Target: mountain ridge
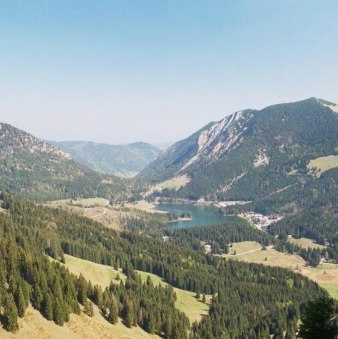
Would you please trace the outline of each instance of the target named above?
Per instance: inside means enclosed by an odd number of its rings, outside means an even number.
[[[135,189],[137,191],[140,185],[135,181],[119,178],[113,175],[106,175],[98,173],[72,160],[69,154],[50,144],[36,137],[31,134],[6,123],[0,123],[0,190],[7,190],[11,193],[30,199],[45,200],[50,200],[66,198],[87,197],[93,197],[98,196],[113,199],[125,198]]]
[[[152,183],[156,183],[171,179],[177,175],[187,175],[191,180],[187,185],[169,194],[194,199],[204,198],[210,200],[253,200],[264,197],[297,182],[300,177],[304,178],[308,176],[306,164],[312,159],[337,153],[338,118],[337,112],[337,105],[321,99],[310,98],[299,102],[272,105],[260,110],[245,110],[236,112],[215,123],[211,123],[189,137],[180,141],[173,145],[163,154],[140,173],[138,177]],[[178,146],[186,150],[186,157],[177,151]]]

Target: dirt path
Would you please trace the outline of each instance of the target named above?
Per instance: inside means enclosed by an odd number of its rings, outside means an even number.
[[[258,249],[251,250],[243,252],[233,255],[234,256],[238,256],[243,255],[249,253],[260,251],[262,251],[262,248],[258,248]],[[271,246],[266,247],[266,250],[273,249],[273,246],[269,245]]]

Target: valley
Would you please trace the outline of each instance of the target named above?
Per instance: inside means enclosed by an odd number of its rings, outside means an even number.
[[[107,174],[112,174],[123,177],[133,177],[138,174],[141,170],[158,156],[160,152],[160,149],[152,145],[142,142],[133,143],[124,145],[112,145],[100,143],[96,143],[87,141],[63,141],[61,142],[49,142],[52,144],[66,152],[76,161],[82,165],[86,166],[96,171]]]
[[[0,339],[338,339],[338,94],[336,81],[338,77],[338,1],[169,1],[31,1],[2,0],[0,4],[0,148]]]
[[[2,124],[0,135],[3,144],[0,159],[1,188],[0,239],[2,262],[0,274],[0,288],[5,296],[0,311],[3,328],[23,338],[36,334],[42,337],[64,336],[73,337],[141,338],[151,336],[200,339],[210,335],[216,338],[225,333],[231,337],[244,338],[247,333],[274,335],[279,331],[295,332],[305,302],[314,296],[329,295],[338,299],[337,186],[336,145],[337,117],[325,101],[312,98],[301,102],[271,106],[259,111],[247,110],[237,112],[217,122],[209,124],[187,138],[174,144],[146,166],[135,179],[128,179],[98,172],[75,161],[64,151],[10,125]],[[280,123],[289,119],[289,129],[281,132],[273,118]],[[19,272],[9,281],[11,266]],[[308,128],[304,132],[304,118]]]

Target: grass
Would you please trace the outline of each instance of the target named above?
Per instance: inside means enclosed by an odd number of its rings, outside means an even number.
[[[324,263],[321,264],[316,267],[311,267],[307,265],[304,259],[297,255],[286,254],[277,251],[270,247],[263,251],[261,245],[256,242],[250,241],[245,241],[247,242],[234,243],[230,250],[230,254],[223,256],[229,259],[261,264],[286,268],[303,275],[313,280],[328,291],[331,296],[338,299],[338,264]],[[236,255],[232,254],[236,251]]]
[[[189,183],[191,179],[186,175],[180,175],[182,176],[177,176],[173,178],[159,183],[155,186],[154,186],[153,190],[157,191],[165,189],[165,188],[178,190],[180,188],[185,186]]]
[[[317,248],[323,249],[327,247],[326,246],[318,244],[313,240],[312,239],[304,238],[297,239],[293,238],[289,238],[289,241],[301,247],[306,249],[310,248],[314,249]]]
[[[70,199],[56,200],[51,202],[52,204],[63,205],[73,205],[83,207],[102,206],[104,207],[105,206],[109,205],[109,200],[101,198],[89,198],[85,199]]]
[[[109,286],[111,281],[114,283],[118,284],[120,283],[116,278],[117,274],[119,274],[120,278],[124,280],[126,277],[119,271],[114,270],[112,267],[95,263],[78,258],[69,255],[65,255],[65,262],[66,260],[65,266],[74,274],[78,275],[82,274],[86,280],[90,280],[94,285],[97,284],[104,288],[107,286]]]
[[[132,209],[140,210],[145,212],[152,213],[164,213],[155,209],[155,205],[146,201],[147,200],[139,200],[141,201],[137,201],[135,204],[127,203],[126,202],[125,207]]]
[[[331,156],[321,157],[311,160],[307,166],[309,169],[313,168],[317,168],[317,172],[316,173],[317,177],[318,177],[323,173],[326,171],[330,170],[330,169],[338,167],[338,155],[329,155]]]
[[[209,306],[211,302],[211,295],[206,295],[206,299],[207,301],[205,305],[202,301],[195,299],[196,293],[176,288],[174,288],[175,294],[176,292],[177,299],[175,304],[176,308],[185,313],[190,320],[191,323],[195,321],[200,321],[204,315],[208,315]],[[140,274],[142,281],[146,281],[149,275],[154,285],[162,284],[163,285],[169,285],[159,277],[153,274],[147,273],[148,272],[136,271]]]
[[[320,283],[321,286],[326,289],[333,298],[338,299],[338,285],[333,283]]]
[[[138,327],[134,327],[130,329],[123,325],[121,321],[115,325],[108,323],[102,316],[96,306],[94,306],[94,317],[89,317],[82,313],[80,315],[72,314],[71,313],[69,322],[65,324],[62,327],[55,324],[54,322],[46,320],[41,314],[30,306],[26,311],[25,317],[23,319],[19,319],[19,331],[15,334],[10,333],[1,328],[0,329],[0,338],[5,339],[11,339],[15,338],[22,339],[29,339],[33,338],[46,339],[57,339],[61,338],[70,339],[80,339],[105,338],[114,339],[118,338],[125,339],[135,339],[158,338],[158,336],[149,334]]]
[[[94,284],[98,284],[104,288],[109,285],[112,280],[114,284],[119,282],[116,278],[117,272],[124,281],[126,277],[122,273],[115,270],[111,267],[91,262],[67,255],[65,255],[66,267],[73,273],[77,275],[82,274],[86,279],[91,281]],[[207,303],[205,304],[195,298],[196,293],[176,288],[174,288],[177,298],[175,306],[181,311],[185,313],[192,323],[194,320],[201,321],[202,316],[208,314],[211,297],[210,295],[206,295]],[[140,274],[142,281],[146,281],[149,275],[155,285],[161,284],[164,285],[168,285],[160,277],[153,274],[141,271],[136,271]]]
[[[234,243],[230,249],[229,254],[224,257],[248,262],[260,263],[265,265],[276,266],[292,269],[297,269],[297,265],[299,267],[305,264],[305,261],[299,256],[295,255],[291,255],[279,252],[269,247],[265,250],[262,250],[262,246],[258,243],[253,241],[247,241],[239,243]],[[233,255],[234,251],[236,251],[236,255]]]

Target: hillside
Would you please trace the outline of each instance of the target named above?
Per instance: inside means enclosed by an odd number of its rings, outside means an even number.
[[[78,315],[94,326],[98,313],[90,308],[100,309],[102,324],[117,324],[120,317],[128,328],[140,327],[150,334],[156,334],[168,338],[188,339],[188,330],[193,338],[218,338],[224,336],[240,338],[251,333],[253,337],[275,335],[283,331],[294,333],[305,303],[316,296],[327,295],[317,284],[298,274],[284,269],[223,259],[181,246],[128,232],[118,233],[96,222],[59,209],[45,207],[17,199],[3,192],[0,196],[3,211],[0,215],[0,322],[6,331],[17,332],[20,325],[27,329],[26,316],[34,318],[45,334],[46,328],[40,316],[68,329],[76,325],[81,326],[81,321],[77,322]],[[71,274],[58,260],[66,264],[69,257],[64,254],[123,270],[120,283],[109,284],[105,289],[88,281],[86,277]],[[186,316],[176,308],[176,303],[184,302],[171,286],[192,292],[189,296],[213,295],[209,311],[200,322],[191,324]],[[152,273],[151,278],[141,279],[137,271]],[[32,336],[38,336],[39,327],[30,332]],[[161,278],[168,284],[156,284]],[[83,317],[82,310],[92,318]],[[29,304],[40,314],[30,309]],[[56,260],[51,261],[47,255]]]
[[[130,177],[134,176],[157,157],[160,152],[158,148],[149,144],[142,142],[133,143],[125,145],[112,145],[100,143],[96,143],[87,141],[64,141],[60,142],[49,142],[70,154],[73,160],[96,171],[109,174],[113,174],[125,177]]]
[[[235,113],[218,122],[211,123],[189,137],[172,145],[169,149],[140,173],[138,177],[153,183],[157,183],[184,176],[188,177],[187,184],[175,191],[163,190],[162,195],[166,195],[194,199],[204,198],[210,200],[252,200],[256,201],[288,190],[299,185],[303,186],[319,177],[320,169],[308,168],[308,164],[318,164],[314,159],[338,155],[338,122],[337,105],[323,100],[312,98],[302,101],[271,106],[260,110],[246,110]],[[322,175],[326,175],[335,170],[336,164],[332,159]]]
[[[112,175],[104,175],[78,164],[71,159],[70,155],[56,147],[49,144],[27,133],[8,124],[0,123],[0,190],[6,190],[24,197],[40,200],[51,200],[64,198],[87,197],[96,197],[96,196],[116,199],[124,197],[139,189],[138,184],[134,181],[122,179]]]

